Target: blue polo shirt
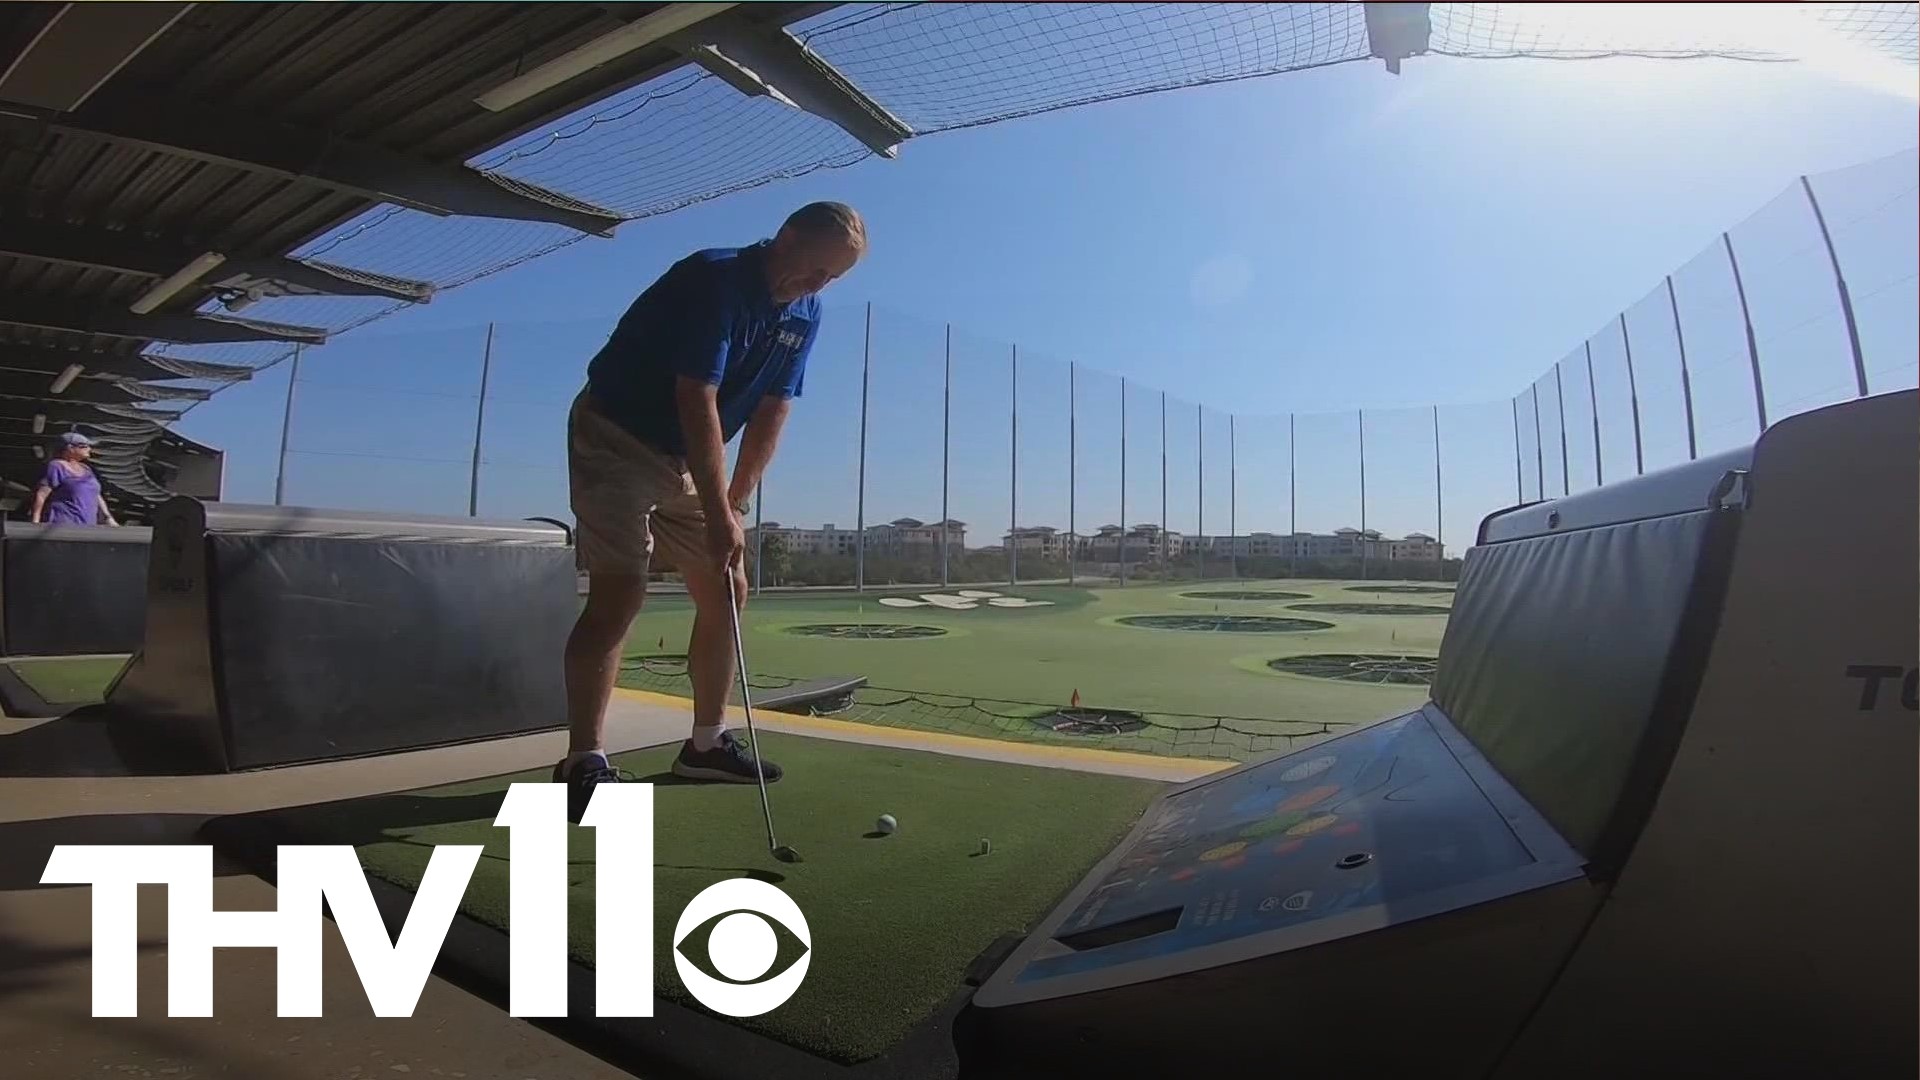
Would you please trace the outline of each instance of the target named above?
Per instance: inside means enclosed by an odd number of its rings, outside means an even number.
[[[763,262],[769,241],[748,247],[700,250],[678,261],[635,300],[588,366],[588,388],[599,409],[637,438],[670,455],[685,456],[686,443],[677,412],[675,389],[677,377],[688,376],[718,387],[717,404],[724,441],[731,441],[766,397],[796,398],[801,395],[805,366],[820,327],[820,302],[812,295],[781,306],[774,301],[765,282]]]

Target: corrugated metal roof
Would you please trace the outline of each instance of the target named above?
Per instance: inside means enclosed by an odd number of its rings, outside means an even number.
[[[291,125],[308,130],[316,163],[334,140],[350,140],[432,163],[456,164],[686,61],[658,44],[637,50],[513,108],[495,113],[474,104],[475,96],[665,5],[560,3],[266,3],[190,5],[99,87],[69,122],[39,102],[17,105],[0,92],[0,236],[10,220],[73,225],[112,239],[170,252],[216,250],[228,256],[284,255],[381,204],[307,177],[140,144],[84,122],[91,116],[161,102],[210,127]],[[51,381],[47,349],[60,349],[80,358],[133,355],[150,342],[122,337],[0,323],[0,443],[29,437],[32,416],[46,411],[34,385]],[[0,293],[12,304],[123,315],[156,281],[153,276],[0,252]],[[0,4],[0,72],[33,47],[45,48],[68,4]],[[87,398],[119,403],[90,412],[71,390],[50,433],[76,422],[138,426],[154,404],[109,383],[89,384]],[[739,6],[737,15],[762,25],[784,25],[835,5],[774,3]],[[146,444],[114,444],[98,452],[102,475],[120,479],[145,460]],[[158,312],[191,313],[213,296],[203,282],[170,299]],[[36,468],[24,457],[0,455],[0,476],[29,482]]]

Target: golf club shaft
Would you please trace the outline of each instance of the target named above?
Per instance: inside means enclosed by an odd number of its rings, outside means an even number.
[[[767,829],[769,850],[777,848],[759,745],[754,727],[751,700],[740,620],[738,602],[732,568],[728,567],[725,572],[729,595],[729,614],[734,642],[743,709],[746,717],[755,770]]]

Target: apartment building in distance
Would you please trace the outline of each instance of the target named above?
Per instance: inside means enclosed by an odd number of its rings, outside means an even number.
[[[1443,557],[1443,547],[1435,537],[1417,531],[1400,538],[1385,537],[1379,530],[1345,527],[1328,534],[1255,532],[1236,536],[1192,536],[1150,524],[1100,526],[1091,534],[1077,534],[1049,526],[1021,526],[1002,534],[1001,543],[971,550],[966,546],[966,523],[949,519],[946,530],[948,551],[1005,551],[1009,548],[1030,559],[1065,561],[1069,556],[1087,563],[1146,563],[1205,554],[1209,558],[1272,559],[1364,559],[1375,562],[1436,562]],[[866,527],[865,550],[868,555],[909,557],[939,552],[942,525],[908,518]],[[858,548],[859,532],[828,523],[816,528],[791,527],[768,521],[760,527],[767,537],[781,537],[791,555],[854,556]],[[748,529],[748,544],[755,543],[754,530]]]
[[[1097,563],[1116,563],[1123,560],[1130,563],[1157,561],[1164,555],[1170,558],[1177,557],[1187,550],[1187,538],[1179,532],[1163,530],[1156,524],[1139,524],[1130,528],[1114,525],[1101,525],[1094,534],[1078,537],[1078,558]]]
[[[776,522],[764,522],[757,529],[749,528],[745,537],[750,548],[756,544],[756,531],[768,538],[779,537],[790,555],[839,556],[853,557],[859,549],[860,530],[841,528],[831,522],[816,528],[784,526]],[[911,518],[900,518],[891,522],[867,527],[864,549],[868,554],[906,556],[939,552],[942,531],[940,522],[927,523]],[[966,524],[950,518],[946,523],[947,546],[951,553],[965,549]]]
[[[1119,562],[1123,553],[1127,563],[1158,561],[1163,555],[1171,560],[1203,553],[1210,558],[1243,558],[1366,559],[1372,561],[1439,561],[1442,551],[1439,542],[1427,534],[1414,532],[1401,539],[1386,538],[1379,531],[1343,528],[1329,534],[1256,532],[1235,536],[1191,536],[1152,525],[1138,525],[1129,529],[1107,524],[1090,535],[1078,538],[1077,557],[1090,562]],[[1056,534],[1062,547],[1071,540],[1066,534]]]

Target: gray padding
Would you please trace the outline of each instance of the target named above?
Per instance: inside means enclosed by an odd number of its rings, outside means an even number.
[[[1617,807],[1666,681],[1669,656],[1688,606],[1714,514],[1704,511],[1479,547],[1469,550],[1441,651],[1433,699],[1503,775],[1579,850],[1590,855]]]
[[[1749,445],[1570,495],[1509,509],[1490,516],[1481,524],[1479,543],[1496,543],[1638,520],[1653,519],[1709,508],[1729,472],[1750,470],[1754,448]]]

